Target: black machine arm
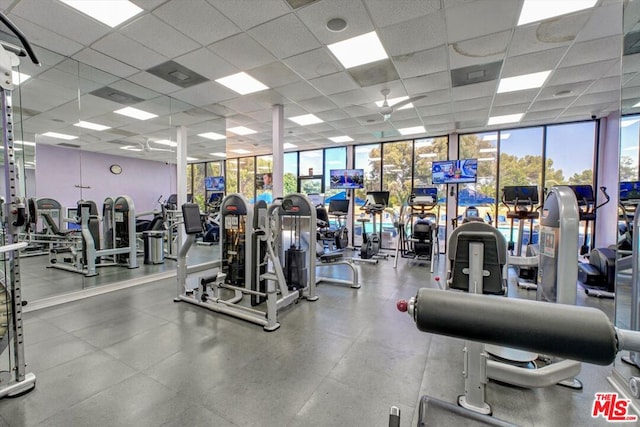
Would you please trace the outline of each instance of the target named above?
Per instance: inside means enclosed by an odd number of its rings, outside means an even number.
[[[26,53],[34,64],[41,65],[37,57],[30,44],[22,32],[9,20],[7,16],[0,12],[0,21],[11,30],[11,31],[19,40],[22,44]],[[13,52],[21,56],[25,56],[25,53],[21,51],[17,52]]]
[[[606,187],[602,186],[601,185],[600,190],[605,197],[605,201],[598,205],[597,204],[593,210],[596,211],[596,210],[610,202],[610,196],[608,195]]]
[[[419,290],[417,296],[409,301],[399,301],[397,306],[400,311],[408,311],[421,331],[551,355],[573,360],[602,365],[607,365],[613,362],[618,351],[623,350],[639,351],[640,347],[640,332],[618,329],[613,326],[606,315],[599,309],[534,301],[497,298],[489,296],[423,288]]]

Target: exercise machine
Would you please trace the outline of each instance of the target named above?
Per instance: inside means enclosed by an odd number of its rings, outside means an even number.
[[[614,327],[603,312],[593,308],[552,304],[538,301],[510,300],[506,303],[500,299],[483,295],[456,293],[441,290],[424,288],[419,290],[416,296],[408,301],[401,300],[396,304],[400,311],[409,313],[420,331],[467,340],[466,343],[485,343],[552,355],[599,365],[609,365],[615,360],[617,353],[623,350],[640,351],[640,333]],[[425,396],[421,400],[417,425],[428,425],[429,409],[431,405],[450,411],[451,417],[455,418],[456,425],[464,425],[464,418],[491,425],[505,426],[510,424],[464,407],[456,407]],[[465,364],[465,397],[467,402],[473,402],[476,407],[490,408],[486,400],[485,386],[487,379],[484,371],[477,369],[488,361],[481,353],[478,366]],[[469,282],[475,279],[479,282],[483,282],[483,269],[482,250],[472,250]],[[575,281],[562,285],[575,287]]]
[[[440,210],[437,197],[437,188],[414,188],[407,201],[407,208],[409,212],[407,219],[403,219],[405,213],[401,212],[397,228],[398,234],[396,245],[396,255],[393,268],[397,267],[398,255],[405,258],[428,262],[432,274],[435,266],[434,261],[438,258],[439,250],[438,222],[440,217]],[[407,222],[410,228],[407,232]]]
[[[515,267],[518,275],[518,287],[530,290],[537,289],[538,265],[538,257],[539,247],[534,244],[533,240],[534,234],[533,229],[534,223],[539,217],[538,207],[539,203],[539,194],[537,186],[505,186],[502,191],[502,202],[507,208],[507,217],[510,221],[510,238],[508,244],[508,249],[510,254],[509,265]],[[529,225],[524,257],[522,251],[525,234],[524,230],[526,221]],[[517,241],[514,241],[514,221],[518,219]]]
[[[187,239],[179,250],[177,279],[178,295],[173,301],[182,301],[261,325],[265,331],[273,331],[279,328],[278,313],[286,307],[293,305],[302,299],[313,301],[319,299],[315,293],[315,256],[308,251],[302,255],[297,250],[284,255],[292,257],[282,266],[283,235],[288,235],[290,244],[298,239],[297,234],[302,232],[306,220],[312,245],[315,245],[315,212],[306,196],[299,194],[289,195],[283,199],[277,199],[268,208],[264,201],[258,202],[252,207],[241,194],[230,194],[225,197],[221,205],[221,235],[220,239],[221,260],[188,267],[186,261],[187,255],[201,229],[199,205],[187,203],[181,207]],[[252,297],[250,303],[242,299],[246,294]],[[193,280],[188,275],[201,274]]]
[[[100,236],[100,220],[95,202],[89,201],[79,201],[77,207],[79,215],[81,239],[73,245],[53,248],[50,251],[48,267],[82,274],[88,277],[98,275],[97,267],[116,266],[124,266],[130,269],[137,268],[137,251],[135,210],[132,199],[127,196],[118,196],[115,200],[107,199],[103,211],[103,234],[106,239],[106,247],[102,248]]]
[[[589,223],[595,223],[597,210],[609,202],[610,198],[606,191],[606,187],[599,187],[606,200],[598,205],[596,201],[592,185],[570,185],[569,187],[574,191],[578,204],[580,219],[584,224],[584,235],[579,254],[588,257],[589,262],[580,262],[578,265],[578,279],[582,284],[587,295],[592,296],[614,298],[615,254],[615,250],[611,248],[593,248],[592,242],[589,241]]]
[[[377,264],[378,259],[386,259],[388,255],[380,253],[381,244],[383,213],[388,205],[389,195],[389,191],[367,191],[364,205],[361,206],[361,210],[366,214],[371,217],[373,227],[370,233],[366,233],[366,224],[370,222],[370,218],[360,218],[356,220],[362,224],[362,244],[360,250],[360,258],[354,258],[354,261],[373,263]],[[377,221],[378,215],[380,218],[380,222]]]
[[[4,164],[4,175],[5,181],[3,223],[5,243],[0,248],[4,261],[4,276],[0,283],[0,352],[3,356],[0,365],[0,398],[17,396],[30,392],[36,385],[36,375],[27,371],[24,348],[23,306],[27,302],[22,300],[22,283],[20,273],[19,251],[27,246],[27,242],[18,242],[19,230],[25,225],[27,213],[24,202],[17,193],[19,186],[14,147],[14,113],[12,103],[12,92],[14,88],[12,76],[12,64],[17,64],[19,56],[28,56],[35,65],[40,64],[29,43],[21,32],[4,14],[0,13],[0,20],[17,38],[24,48],[20,48],[0,42],[0,71],[4,77],[0,81],[0,107]]]

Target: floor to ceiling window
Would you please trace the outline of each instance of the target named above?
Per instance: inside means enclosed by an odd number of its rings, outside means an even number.
[[[640,178],[639,174],[640,170],[639,166],[640,162],[640,115],[624,116],[621,121],[621,141],[619,165],[619,181],[636,181]]]
[[[381,144],[372,144],[370,145],[364,145],[356,146],[354,150],[355,159],[354,164],[354,168],[364,170],[364,181],[363,188],[354,191],[354,207],[353,244],[357,246],[362,244],[362,234],[363,232],[362,223],[357,221],[360,218],[369,218],[359,207],[364,204],[367,191],[380,191],[381,187]],[[367,233],[373,230],[371,222],[367,226]]]
[[[496,213],[498,150],[497,142],[498,138],[498,132],[461,135],[459,139],[459,159],[477,159],[477,177],[475,183],[458,184],[457,197],[457,216],[463,215],[467,207],[474,206],[478,208],[482,217],[486,219],[493,219]]]

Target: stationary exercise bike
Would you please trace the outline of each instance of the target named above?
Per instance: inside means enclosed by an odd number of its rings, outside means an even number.
[[[381,258],[387,258],[387,255],[379,254],[381,243],[382,219],[382,213],[388,205],[389,195],[389,191],[371,191],[366,193],[366,202],[360,209],[372,218],[372,233],[366,233],[365,225],[371,220],[368,218],[361,218],[356,220],[362,224],[363,236],[363,240],[360,252],[360,260],[370,260],[370,262],[378,263],[376,257]],[[378,225],[377,218],[380,214],[380,222]]]

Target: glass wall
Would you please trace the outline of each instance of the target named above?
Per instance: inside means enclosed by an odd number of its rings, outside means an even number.
[[[498,132],[461,135],[459,139],[459,159],[478,159],[477,174],[477,183],[458,184],[457,215],[462,216],[467,207],[474,206],[478,208],[482,217],[486,219],[496,217],[497,198]]]
[[[640,115],[634,115],[630,116],[625,116],[621,121],[621,136],[620,159],[619,165],[620,169],[619,174],[619,179],[621,182],[628,181],[636,181],[640,179],[639,175],[640,153]]]
[[[346,190],[340,189],[331,189],[330,180],[330,171],[336,169],[346,169],[346,147],[329,148],[325,150],[325,163],[326,167],[324,171],[325,201],[328,205],[330,198],[345,199],[347,194]]]
[[[230,159],[226,161],[226,190],[227,194],[234,193],[238,193],[238,159]]]
[[[381,144],[372,144],[370,145],[364,145],[356,146],[354,150],[355,161],[354,162],[354,168],[364,170],[364,188],[355,190],[354,205],[353,245],[357,246],[362,244],[362,223],[357,221],[360,218],[366,218],[366,215],[357,207],[364,204],[366,191],[377,191],[381,190],[381,168],[382,170]],[[367,232],[372,231],[372,226],[369,222]]]
[[[239,180],[238,192],[242,194],[252,203],[255,199],[255,157],[238,158]]]
[[[284,163],[283,170],[284,174],[283,185],[284,195],[285,195],[297,192],[298,163],[298,152],[290,152],[284,154]]]
[[[593,171],[595,164],[594,160],[596,135],[596,125],[594,121],[547,126],[546,147],[545,188],[550,188],[555,185],[566,184],[593,184],[594,178]]]
[[[265,156],[260,156],[256,157],[256,200],[263,200],[268,203],[272,203],[272,198],[273,158],[270,154]]]
[[[299,152],[299,176],[314,176],[323,175],[323,150],[313,150],[311,151],[303,151]]]

